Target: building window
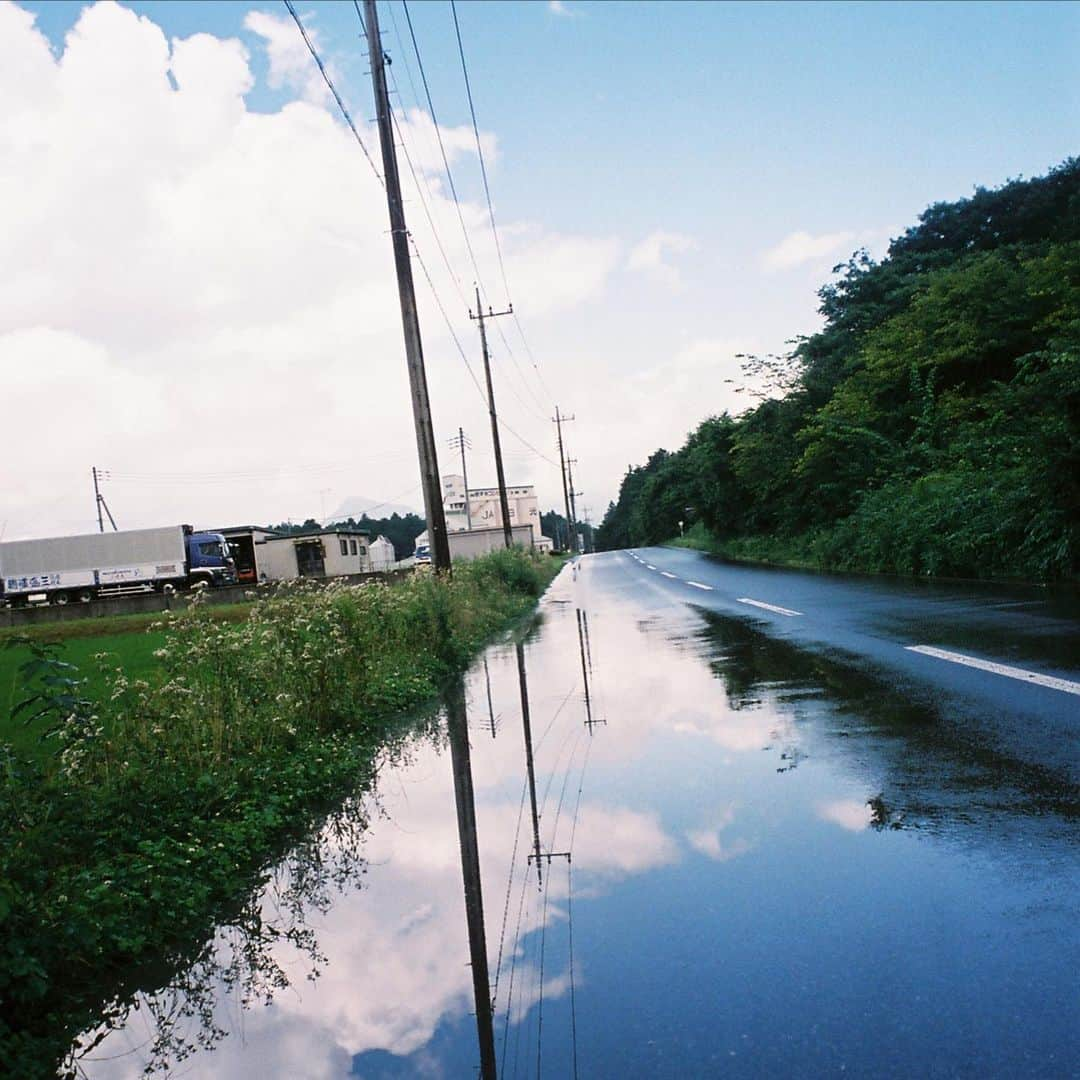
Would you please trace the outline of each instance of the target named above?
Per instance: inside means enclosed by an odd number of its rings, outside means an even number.
[[[340,543],[341,553],[344,557],[348,555],[348,541],[344,538],[340,538]]]
[[[355,539],[350,539],[350,551],[352,555],[357,555],[357,543]]]

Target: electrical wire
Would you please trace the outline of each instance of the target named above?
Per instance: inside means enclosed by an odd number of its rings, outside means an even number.
[[[293,19],[310,53],[340,109],[348,125],[381,186],[385,187],[384,180],[353,121],[347,108],[336,88],[324,64],[308,34],[291,0],[283,0]]]
[[[503,285],[508,305],[512,310],[512,301],[500,242],[496,225],[487,171],[478,128],[478,124],[456,8],[455,0],[450,0],[451,9],[474,135],[488,210],[490,223]],[[513,311],[513,317],[520,337],[539,380],[554,404],[554,398],[543,379],[517,313]]]
[[[466,225],[442,136],[438,123],[427,78],[410,14],[407,0],[401,0],[421,79],[437,139],[450,191],[454,202],[470,260],[476,276],[478,287],[482,288],[482,278]]]
[[[477,275],[478,286],[483,290],[478,267],[453,179],[433,104],[427,79],[406,0],[401,0],[408,27],[445,169],[448,182],[473,268]],[[307,48],[332,94],[348,125],[380,184],[386,186],[348,110],[316,48],[307,33],[291,0],[283,0],[299,30]],[[415,255],[453,341],[482,400],[487,406],[487,398],[474,372],[426,265],[421,256],[415,240],[410,234],[409,239]],[[501,425],[508,433],[537,457],[556,467],[557,463],[538,449],[509,425],[501,420]],[[460,282],[454,273],[435,229],[434,222],[425,202],[425,211],[451,276],[461,293]],[[367,29],[357,4],[354,0],[362,31],[367,37]],[[410,168],[416,178],[411,160],[406,153]],[[394,122],[400,139],[402,134],[400,126]]]

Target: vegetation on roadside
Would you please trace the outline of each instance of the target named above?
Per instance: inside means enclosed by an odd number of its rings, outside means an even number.
[[[45,761],[0,744],[0,1073],[22,1077],[53,1076],[77,1036],[124,1012],[141,986],[156,987],[208,939],[218,918],[241,909],[288,844],[311,830],[346,797],[370,785],[378,753],[406,710],[425,706],[493,633],[530,609],[558,564],[513,550],[457,567],[451,581],[422,573],[400,583],[318,588],[302,583],[284,585],[252,606],[243,623],[222,622],[200,604],[160,620],[156,669],[137,676],[105,652],[96,657],[104,691],[96,693],[53,645],[32,641],[18,713],[44,726],[52,752]]]
[[[827,568],[961,576],[1016,576],[1034,580],[1074,579],[1080,567],[1080,159],[1071,159],[1041,178],[1013,182],[957,202],[933,204],[878,263],[858,252],[819,293],[825,327],[784,357],[750,358],[746,371],[764,391],[761,403],[736,418],[724,413],[703,422],[676,453],[658,449],[643,466],[630,469],[596,536],[601,549],[660,542],[679,535],[679,522],[700,526],[721,551]]]

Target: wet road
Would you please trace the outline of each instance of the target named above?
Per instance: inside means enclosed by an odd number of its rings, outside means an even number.
[[[840,658],[857,669],[873,671],[923,701],[941,706],[948,722],[1035,766],[1061,771],[1076,783],[1080,778],[1080,603],[1075,596],[1055,595],[1037,587],[938,583],[827,575],[728,564],[691,550],[647,548],[620,553],[636,590],[660,589],[673,598],[739,619],[754,620],[768,635]]]
[[[554,582],[535,620],[489,650],[450,694],[442,715],[387,757],[376,796],[347,803],[325,829],[285,860],[256,904],[265,921],[224,926],[190,974],[153,994],[81,1064],[91,1077],[138,1077],[148,1062],[198,1077],[472,1077],[482,1062],[503,1077],[911,1077],[1076,1077],[1080,1068],[1080,1015],[1075,694],[907,650],[925,644],[1072,682],[1073,616],[1034,596],[948,587],[927,589],[724,567],[689,552],[651,550],[586,557]]]

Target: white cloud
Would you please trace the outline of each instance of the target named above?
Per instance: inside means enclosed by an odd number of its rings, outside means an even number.
[[[87,6],[55,55],[29,13],[5,2],[0,7],[0,225],[0,365],[19,404],[0,425],[0,455],[20,468],[0,492],[0,528],[8,538],[93,529],[94,505],[83,490],[91,464],[150,479],[116,481],[106,494],[122,528],[184,520],[200,525],[318,515],[322,487],[329,507],[352,493],[418,505],[414,440],[384,193],[324,90],[292,20],[251,11],[245,23],[268,52],[271,80],[294,96],[277,113],[252,112],[244,99],[254,82],[248,49],[239,41],[202,33],[171,41],[153,21],[113,2]],[[604,287],[619,254],[611,238],[561,234],[508,218],[502,231],[506,264],[534,319],[590,303]],[[483,429],[487,418],[418,270],[417,283],[436,426]],[[415,111],[402,124],[449,260],[466,283],[469,262],[455,208],[438,179],[441,165],[429,116]],[[472,346],[474,330],[439,257],[410,174],[403,177],[411,227],[461,340]],[[464,200],[462,212],[487,281],[499,279],[484,205]],[[460,160],[476,153],[470,127],[442,131],[448,154]],[[376,151],[378,134],[353,111],[364,139]],[[169,486],[154,475],[190,473],[187,483]],[[495,136],[481,132],[486,156],[498,160]],[[229,473],[259,474],[260,479],[226,482]],[[515,482],[532,480],[527,464]]]
[[[577,17],[583,13],[577,9],[572,9],[562,0],[549,0],[548,7],[549,12],[557,16],[566,17]]]
[[[778,244],[764,252],[761,257],[761,265],[768,271],[785,270],[830,256],[847,255],[859,234],[849,231],[813,235],[804,231],[796,231],[785,236]]]
[[[682,234],[660,230],[651,233],[632,249],[628,258],[627,267],[632,271],[645,273],[672,289],[681,288],[682,282],[678,268],[668,261],[668,257],[682,255],[696,249],[697,245],[693,239]]]
[[[317,103],[325,102],[330,95],[325,81],[319,72],[292,18],[263,11],[251,10],[244,17],[244,27],[263,39],[269,63],[269,82],[272,87],[289,89],[300,92],[305,100]],[[304,30],[321,56],[324,52],[317,30],[306,24]],[[335,82],[337,73],[329,63],[328,69]]]

